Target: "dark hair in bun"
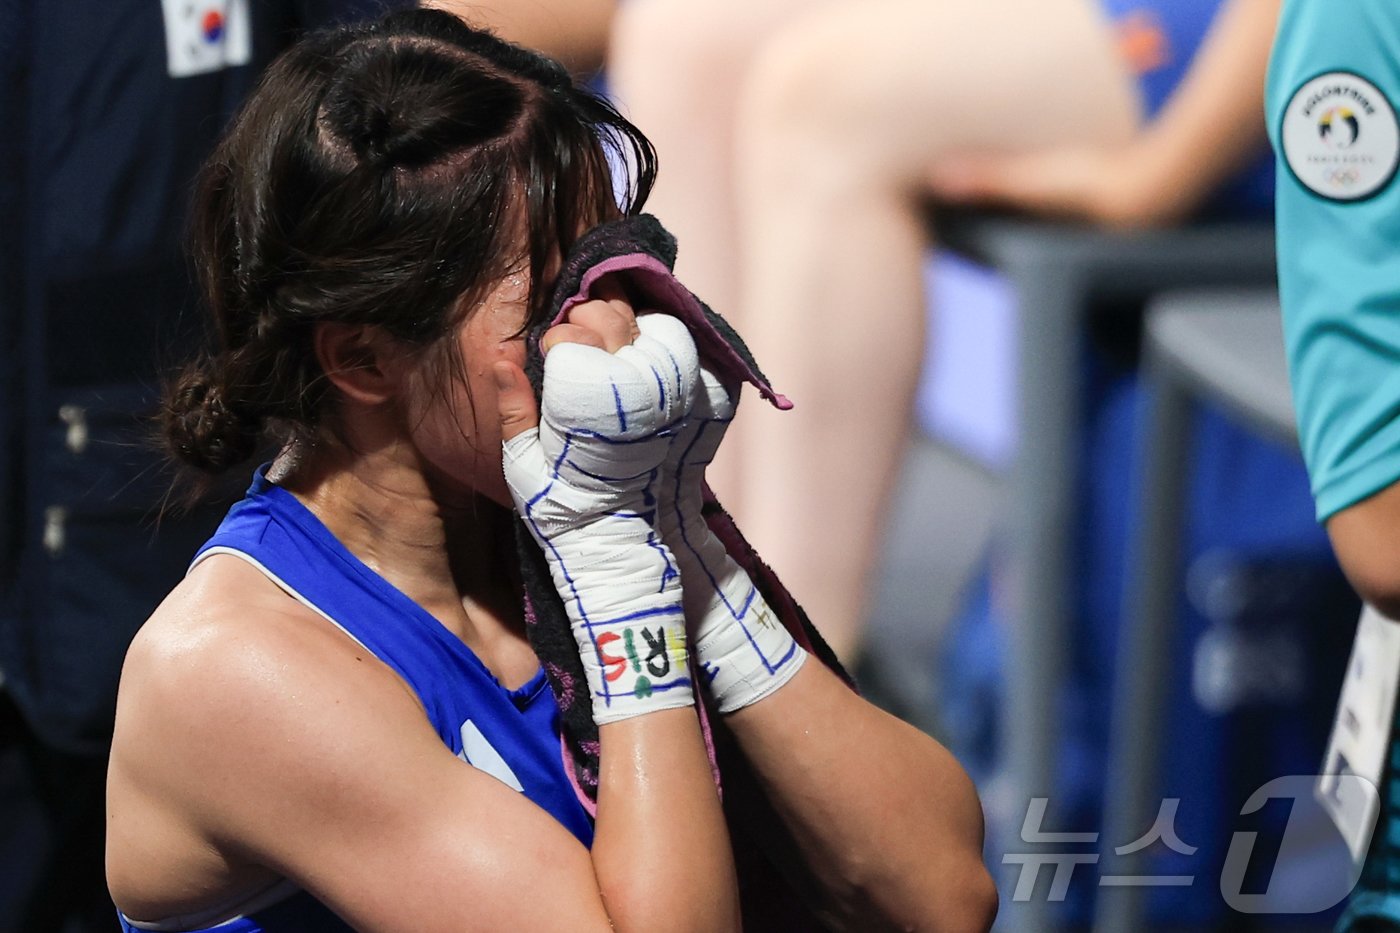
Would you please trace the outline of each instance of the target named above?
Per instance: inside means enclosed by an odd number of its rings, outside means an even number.
[[[199,175],[192,221],[192,250],[212,327],[212,347],[167,385],[162,425],[172,457],[209,475],[251,459],[268,442],[313,435],[325,426],[326,385],[311,343],[316,321],[375,325],[404,342],[427,348],[446,336],[505,273],[528,261],[531,327],[546,313],[548,260],[567,251],[580,232],[617,213],[639,211],[655,176],[655,155],[649,141],[605,100],[576,85],[560,64],[431,9],[391,14],[378,22],[313,33],[272,63]],[[613,168],[629,174],[625,192],[614,194]],[[528,255],[520,255],[518,240],[523,223]]]

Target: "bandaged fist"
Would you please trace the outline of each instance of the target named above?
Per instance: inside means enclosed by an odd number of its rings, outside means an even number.
[[[511,436],[503,444],[505,478],[519,512],[543,550],[570,619],[593,694],[595,718],[601,723],[692,702],[679,574],[654,525],[660,469],[693,402],[699,367],[694,342],[683,324],[670,316],[652,315],[638,320],[636,340],[613,351],[574,342],[555,343],[546,354],[539,426]]]
[[[721,713],[732,712],[766,697],[788,681],[807,657],[769,607],[748,576],[710,529],[702,514],[704,470],[713,460],[738,406],[739,386],[726,386],[716,374],[702,367],[694,403],[663,466],[658,525],[681,570],[686,614],[691,638],[691,649],[704,673],[706,688]]]
[[[597,492],[636,490],[651,481],[650,473],[662,463],[678,428],[692,405],[699,368],[697,352],[689,332],[681,322],[669,315],[647,315],[637,320],[638,337],[613,353],[578,343],[559,343],[546,354],[541,411],[541,441],[545,455],[551,459],[562,456],[562,465],[571,471],[570,482]]]

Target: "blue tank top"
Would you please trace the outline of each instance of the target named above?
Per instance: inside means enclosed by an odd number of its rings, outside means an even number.
[[[416,693],[444,744],[465,762],[496,777],[549,812],[585,845],[592,845],[592,824],[565,770],[558,710],[542,669],[517,691],[506,690],[469,648],[428,613],[351,554],[308,509],[287,491],[267,481],[260,468],[245,498],[234,506],[193,562],[218,553],[233,554],[254,564],[280,587],[337,626],[399,674]],[[348,926],[308,893],[285,886],[286,897],[215,926],[158,924],[138,927],[121,917],[126,933],[152,929],[197,933],[314,933],[349,930]]]

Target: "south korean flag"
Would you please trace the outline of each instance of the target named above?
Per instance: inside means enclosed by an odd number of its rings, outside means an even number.
[[[169,75],[175,78],[214,72],[222,69],[248,64],[251,53],[249,0],[162,0]]]

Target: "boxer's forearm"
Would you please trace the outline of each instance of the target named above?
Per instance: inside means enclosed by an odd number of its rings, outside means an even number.
[[[780,690],[726,718],[767,795],[827,897],[829,907],[849,930],[913,929],[939,931],[986,931],[996,913],[996,891],[982,861],[983,818],[971,780],[949,753],[928,736],[861,699],[823,665],[807,664]]]

